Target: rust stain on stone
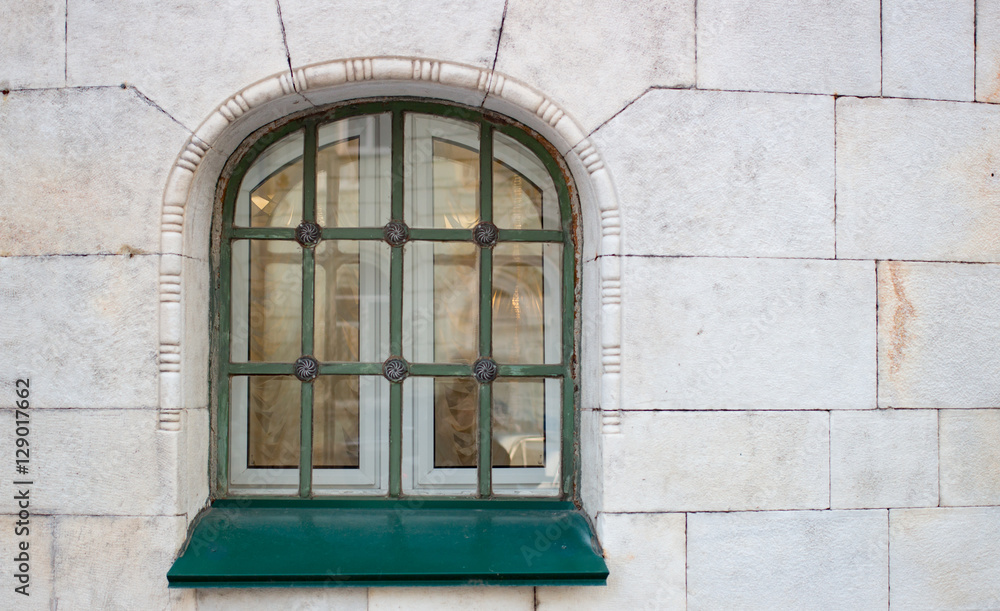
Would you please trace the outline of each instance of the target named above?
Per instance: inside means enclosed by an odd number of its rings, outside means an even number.
[[[889,368],[891,374],[898,374],[902,366],[905,354],[909,346],[910,334],[908,327],[915,316],[915,309],[912,303],[906,295],[905,274],[902,264],[898,262],[889,262],[888,267],[891,286],[895,300],[895,307],[892,314],[892,318],[888,352]]]
[[[1000,70],[994,70],[995,74],[994,81],[995,85],[990,93],[981,101],[990,102],[995,102],[1000,101]]]
[[[148,254],[147,252],[141,249],[133,247],[129,245],[125,244],[120,247],[117,253],[118,254],[126,255],[129,259],[130,258],[136,255]]]

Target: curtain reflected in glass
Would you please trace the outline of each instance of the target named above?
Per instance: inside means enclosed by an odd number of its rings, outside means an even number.
[[[550,174],[537,156],[517,141],[499,132],[494,132],[493,193],[493,221],[498,227],[506,229],[560,229],[560,218],[557,193]]]
[[[238,240],[233,242],[231,301],[232,330],[231,345],[233,362],[294,362],[301,354],[302,248],[295,242],[271,240]]]
[[[405,246],[406,273],[404,277],[404,357],[411,362],[471,363],[478,357],[478,334],[479,283],[478,250],[473,244],[460,242],[411,242]]]
[[[320,126],[318,133],[317,176],[317,223],[324,227],[362,227],[383,226],[389,219],[391,189],[390,158],[389,152],[391,143],[389,114],[382,114],[344,119]]]
[[[493,382],[493,431],[494,447],[500,446],[502,453],[493,452],[493,467],[545,467],[545,381],[537,379],[507,379]]]
[[[493,357],[500,363],[525,364],[558,363],[561,359],[561,324],[560,303],[561,273],[560,266],[561,246],[556,244],[502,243],[494,247],[492,304],[493,314]]]
[[[300,382],[292,376],[248,376],[249,383],[248,402],[248,421],[247,466],[253,468],[286,468],[297,467],[299,463],[300,415]]]
[[[360,427],[359,376],[319,376],[314,382],[313,409],[313,465],[317,468],[357,468],[360,463]]]
[[[338,240],[321,242],[316,248],[315,263],[315,356],[321,361],[358,361],[360,357],[360,266],[359,245],[357,241]]]
[[[435,416],[434,445],[434,464],[435,468],[450,467],[475,467],[478,463],[478,383],[470,378],[435,378],[434,383],[434,412]]]

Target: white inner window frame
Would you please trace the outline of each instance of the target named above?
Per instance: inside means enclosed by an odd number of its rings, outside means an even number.
[[[403,382],[403,422],[402,487],[405,494],[476,496],[478,480],[476,467],[434,468],[435,419],[434,408],[434,377],[411,377]],[[313,492],[318,496],[347,495],[385,495],[388,491],[389,467],[389,383],[383,376],[359,376],[359,468],[313,468]],[[353,137],[360,138],[359,226],[381,226],[389,204],[390,156],[391,132],[388,114],[350,118],[320,126],[320,143],[332,144]],[[416,192],[433,193],[432,138],[438,138],[479,151],[478,129],[469,132],[442,128],[441,117],[413,113],[413,125],[426,128],[405,130],[405,171],[411,174],[404,197],[409,199],[407,224],[413,227],[433,227],[433,198],[416,198]],[[557,496],[560,491],[563,379],[544,379],[544,467],[492,467],[493,490],[504,495]],[[248,376],[235,376],[231,387],[229,481],[232,490],[244,494],[294,493],[298,489],[299,468],[256,468],[247,466],[248,414]],[[359,337],[361,362],[383,362],[388,352],[388,290],[380,291],[380,285],[388,287],[389,250],[383,242],[360,241],[359,294],[376,296],[361,303]],[[547,364],[561,362],[562,266],[559,245],[543,243],[544,360]],[[560,226],[557,194],[545,169],[537,166],[532,154],[494,139],[494,158],[543,188],[543,229],[555,229]],[[302,138],[290,137],[276,144],[249,169],[241,185],[237,200],[249,203],[250,192],[270,175],[302,156]],[[427,326],[415,325],[414,293],[404,294],[403,350],[413,355],[413,362],[434,362],[433,314]],[[404,259],[404,275],[427,287],[417,308],[433,311],[433,253],[428,256],[415,253]],[[366,145],[380,149],[379,154],[364,155]],[[233,294],[233,309],[247,305]],[[325,138],[323,130],[339,130],[335,138]],[[249,219],[236,217],[237,224],[249,227]],[[475,123],[453,121],[477,129]],[[318,188],[317,201],[326,201]],[[234,271],[238,255],[233,249]],[[238,351],[236,340],[231,350]]]

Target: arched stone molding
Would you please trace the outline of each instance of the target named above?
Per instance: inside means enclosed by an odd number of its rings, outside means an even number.
[[[207,302],[207,295],[193,295],[182,283],[186,259],[207,261],[208,227],[218,179],[226,160],[248,134],[272,121],[314,105],[384,95],[408,95],[446,99],[501,112],[527,125],[546,137],[562,154],[574,176],[584,218],[584,261],[599,258],[600,302],[596,324],[600,330],[599,401],[603,434],[618,433],[620,422],[621,320],[620,242],[620,214],[612,180],[598,152],[575,121],[555,103],[527,85],[490,70],[443,61],[390,57],[375,57],[330,61],[276,74],[247,87],[221,104],[197,129],[189,139],[170,172],[164,196],[161,220],[159,387],[160,430],[179,431],[181,426],[180,409],[187,407],[183,376],[187,360],[195,360],[201,376],[208,346],[193,351],[185,342],[185,310],[181,299],[192,297]],[[207,290],[207,282],[200,282],[199,290]]]

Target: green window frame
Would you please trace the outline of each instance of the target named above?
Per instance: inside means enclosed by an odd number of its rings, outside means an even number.
[[[608,573],[588,520],[580,510],[577,423],[577,229],[569,183],[554,148],[526,127],[487,111],[435,101],[391,99],[350,103],[277,123],[241,147],[226,183],[216,227],[211,314],[215,327],[212,360],[215,407],[212,507],[198,519],[184,551],[168,575],[171,587],[219,587],[285,585],[373,585],[490,583],[540,585],[602,585]],[[387,243],[389,250],[389,358],[385,361],[315,362],[314,302],[316,282],[315,236],[303,238],[302,227],[238,227],[234,221],[240,183],[256,159],[274,144],[297,132],[303,134],[302,225],[317,222],[317,161],[319,128],[331,122],[369,115],[389,116],[391,122],[390,171],[390,221],[386,226],[320,227],[320,239]],[[466,242],[477,246],[479,264],[477,361],[469,363],[407,362],[403,359],[404,246],[416,242]],[[388,381],[388,485],[382,496],[317,495],[313,483],[313,379],[327,375],[384,376]],[[408,495],[402,483],[404,384],[408,378],[476,378],[478,391],[476,484],[472,495]],[[231,357],[233,244],[239,240],[281,241],[301,245],[301,355],[297,362],[235,362]],[[558,363],[536,364],[493,362],[493,247],[507,243],[561,245],[561,358]],[[457,119],[479,127],[478,222],[472,229],[414,227],[406,217],[404,125],[408,113]],[[301,380],[297,490],[280,494],[240,492],[230,486],[230,380],[237,376],[294,376]],[[560,430],[558,494],[542,496],[498,494],[493,481],[493,380],[541,379],[560,381]],[[484,238],[479,231],[493,222],[494,140],[499,133],[535,154],[553,182],[558,200],[559,228],[500,229]],[[399,553],[401,548],[412,550],[454,549],[455,556],[419,571],[421,552]],[[562,544],[558,553],[538,553],[538,533],[555,533]],[[442,528],[442,516],[455,525],[472,518],[468,532],[458,535]],[[342,526],[335,541],[320,525],[331,519]],[[338,555],[337,549],[376,549],[370,554]],[[406,376],[394,380],[393,362],[402,363]],[[478,371],[482,360],[495,365],[493,371]],[[407,237],[398,241],[399,223]],[[337,565],[337,575],[331,578],[331,565]]]
[[[493,222],[493,143],[496,132],[508,136],[535,154],[548,171],[557,191],[561,229],[499,229],[495,244],[513,243],[562,244],[562,358],[559,364],[527,364],[497,363],[497,379],[536,378],[559,379],[562,383],[560,499],[575,499],[577,474],[575,353],[576,289],[576,253],[574,220],[569,189],[562,170],[548,148],[526,129],[502,117],[464,107],[422,101],[383,101],[354,104],[290,121],[262,136],[244,153],[230,177],[224,194],[218,267],[212,272],[220,281],[212,302],[218,325],[214,348],[217,398],[216,441],[216,496],[222,499],[239,496],[229,488],[229,379],[234,376],[294,375],[295,363],[232,362],[229,357],[232,313],[230,308],[232,245],[235,240],[279,240],[296,243],[296,228],[236,227],[233,222],[240,181],[258,156],[273,144],[300,130],[304,135],[302,222],[316,222],[316,179],[317,135],[320,125],[347,118],[386,113],[391,114],[391,222],[408,224],[404,209],[404,114],[411,113],[442,116],[476,124],[480,129],[479,221],[487,224]],[[492,485],[492,381],[478,385],[478,499],[496,499]],[[389,394],[389,468],[388,499],[404,497],[401,484],[403,381],[392,381]],[[389,342],[390,360],[402,358],[404,244],[391,244]],[[479,247],[480,266],[478,347],[480,359],[490,359],[493,353],[492,312],[492,258],[494,244]],[[302,382],[298,496],[304,499],[313,497],[312,442],[313,382]],[[315,252],[313,247],[302,247],[302,292],[301,350],[303,357],[314,353],[314,326]],[[475,243],[472,230],[408,227],[406,244],[423,241]],[[407,377],[472,377],[474,364],[407,363]],[[323,227],[322,240],[386,241],[385,227]],[[318,375],[382,375],[386,362],[318,363]]]

